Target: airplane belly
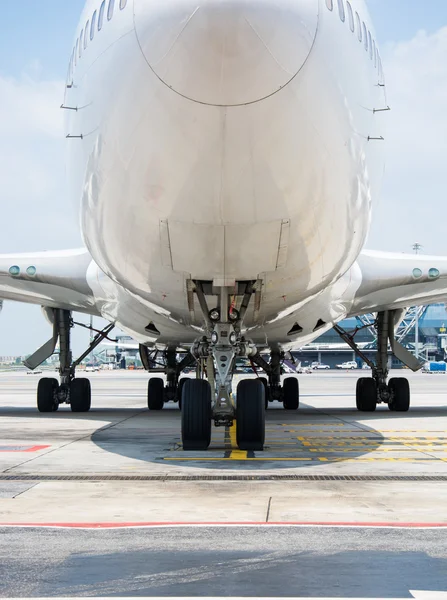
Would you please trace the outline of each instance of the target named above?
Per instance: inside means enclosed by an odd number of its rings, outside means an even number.
[[[348,270],[363,245],[369,224],[370,192],[364,153],[365,139],[345,139],[344,98],[339,89],[311,65],[317,52],[311,52],[299,70],[283,88],[261,100],[240,105],[222,106],[195,101],[170,89],[151,68],[132,36],[115,43],[84,75],[79,102],[87,107],[84,113],[74,115],[79,129],[92,132],[78,151],[78,175],[83,182],[81,216],[84,239],[97,265],[123,288],[173,313],[180,322],[189,323],[185,281],[190,278],[212,280],[217,284],[230,285],[236,281],[261,278],[264,282],[261,323],[275,317],[286,302],[288,306],[318,293]],[[328,107],[327,96],[333,97],[333,105]]]

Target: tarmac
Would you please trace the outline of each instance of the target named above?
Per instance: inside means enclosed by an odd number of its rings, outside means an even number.
[[[366,372],[319,372],[300,376],[301,399],[299,411],[285,411],[278,402],[268,407],[265,452],[241,452],[235,445],[235,428],[213,428],[212,444],[207,452],[184,452],[181,447],[179,409],[172,403],[159,412],[148,412],[146,405],[147,374],[140,372],[110,372],[89,373],[92,385],[92,411],[77,415],[64,406],[53,414],[39,414],[34,403],[38,374],[0,373],[0,563],[7,567],[0,596],[101,595],[218,595],[390,597],[413,597],[409,590],[447,590],[447,375],[397,373],[410,377],[413,405],[408,413],[393,413],[383,404],[374,414],[355,411],[355,380]],[[33,552],[45,555],[45,567],[40,574]]]

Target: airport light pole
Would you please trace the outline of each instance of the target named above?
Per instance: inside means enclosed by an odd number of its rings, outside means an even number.
[[[419,358],[419,305],[416,309],[415,332],[415,354],[416,358]],[[417,255],[422,248],[422,245],[417,242],[413,244],[412,248],[414,251],[416,255]]]

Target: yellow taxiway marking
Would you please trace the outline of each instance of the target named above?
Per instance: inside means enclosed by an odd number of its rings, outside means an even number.
[[[229,460],[246,460],[247,458],[247,451],[237,450],[232,450],[232,451],[229,457]]]
[[[237,443],[236,430],[236,421],[233,421],[233,425],[229,428],[229,432],[231,445],[232,450],[229,457],[229,460],[247,460],[247,451],[243,451],[238,449]]]

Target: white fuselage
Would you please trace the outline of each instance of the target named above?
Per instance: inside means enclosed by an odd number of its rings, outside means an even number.
[[[385,107],[384,87],[377,54],[372,57],[358,37],[357,22],[352,33],[345,1],[346,21],[341,21],[336,0],[331,12],[324,0],[128,0],[123,10],[116,0],[112,19],[107,20],[107,2],[102,29],[94,34],[70,68],[65,105],[79,110],[67,110],[67,135],[83,137],[68,140],[70,189],[79,208],[84,241],[94,260],[89,272],[89,283],[97,297],[99,311],[143,343],[152,340],[143,327],[154,321],[162,343],[186,343],[194,339],[202,322],[199,310],[194,317],[188,309],[186,280],[200,279],[231,287],[236,281],[263,280],[262,299],[256,318],[249,312],[245,324],[254,340],[287,344],[315,337],[345,315],[357,281],[355,264],[369,230],[372,200],[377,196],[383,169],[383,113],[374,111]],[[85,27],[102,5],[102,0],[88,0],[75,39]],[[354,8],[374,40],[372,25],[363,0],[351,0]],[[302,329],[297,339],[286,335],[296,321]],[[327,324],[314,332],[318,320]]]

